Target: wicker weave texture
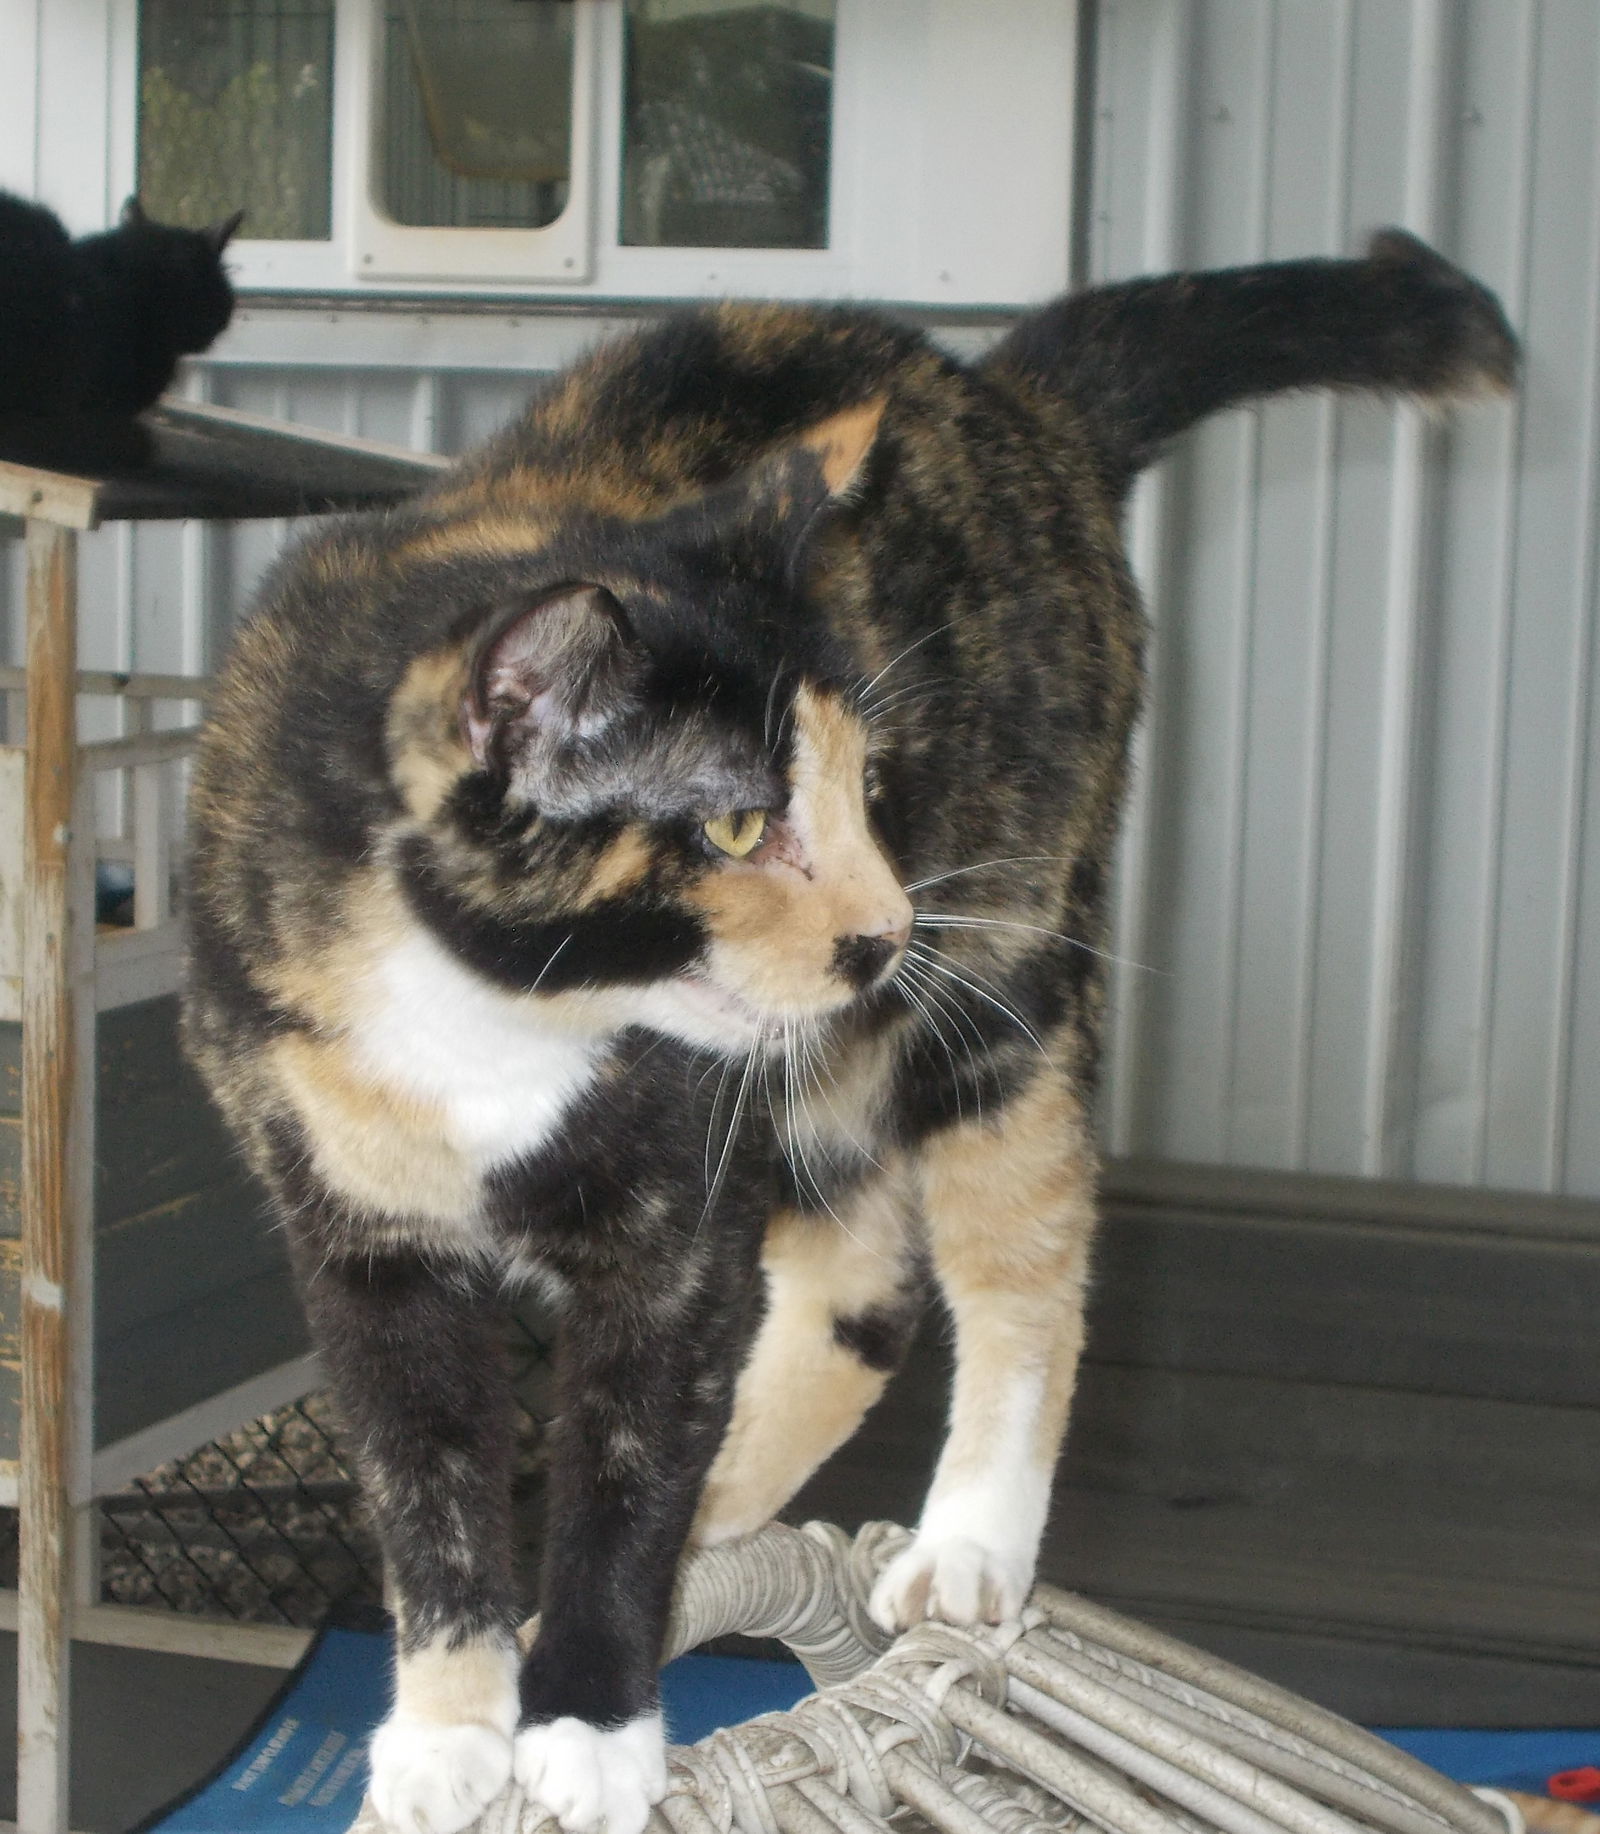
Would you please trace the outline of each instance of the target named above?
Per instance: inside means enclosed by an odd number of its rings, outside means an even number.
[[[1020,1621],[968,1629],[925,1623],[890,1641],[868,1616],[866,1603],[878,1572],[909,1540],[903,1528],[869,1523],[853,1538],[825,1523],[796,1529],[773,1525],[746,1541],[697,1553],[683,1570],[668,1641],[669,1657],[732,1632],[781,1639],[807,1667],[819,1690],[790,1711],[764,1715],[670,1753],[670,1792],[651,1817],[651,1834],[871,1834],[888,1822],[917,1834],[1055,1834],[1080,1827],[1112,1834],[1507,1834],[1507,1820],[1492,1806],[1355,1726],[1258,1678],[1108,1610],[1046,1585],[1037,1586]],[[558,1834],[554,1821],[513,1787],[477,1823],[478,1834]],[[369,1805],[350,1834],[385,1834]]]

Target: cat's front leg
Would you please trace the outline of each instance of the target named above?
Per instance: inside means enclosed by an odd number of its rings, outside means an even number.
[[[666,1787],[665,1744],[656,1677],[673,1585],[701,1484],[727,1422],[738,1363],[747,1342],[755,1288],[755,1229],[746,1244],[706,1258],[702,1275],[643,1264],[575,1298],[565,1320],[558,1357],[559,1402],[550,1442],[549,1510],[539,1635],[521,1678],[522,1727],[515,1739],[515,1777],[524,1790],[574,1834],[638,1834]]]
[[[999,1113],[948,1128],[925,1143],[921,1153],[922,1194],[934,1267],[955,1326],[956,1367],[948,1433],[913,1543],[886,1567],[871,1595],[870,1612],[885,1629],[896,1632],[926,1617],[954,1623],[997,1622],[1016,1616],[1031,1589],[1058,1451],[1071,1401],[1083,1338],[1083,1311],[1094,1216],[1095,1159],[1080,1105],[1063,1069],[1048,1063]]]
[[[509,1485],[513,1424],[497,1307],[478,1269],[465,1263],[406,1252],[310,1255],[302,1242],[306,1297],[313,1329],[359,1458],[366,1499],[383,1548],[391,1607],[397,1622],[394,1706],[370,1744],[371,1798],[380,1818],[397,1834],[453,1834],[471,1824],[511,1780],[519,1660],[513,1638]]]

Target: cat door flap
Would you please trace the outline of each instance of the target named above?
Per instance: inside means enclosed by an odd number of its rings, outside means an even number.
[[[586,280],[591,273],[593,120],[597,56],[594,0],[375,0],[364,9],[356,63],[363,78],[352,97],[357,143],[370,148],[365,170],[354,173],[352,268],[359,279],[470,279],[550,282]]]

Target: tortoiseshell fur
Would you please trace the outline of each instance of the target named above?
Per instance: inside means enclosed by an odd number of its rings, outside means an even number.
[[[948,1438],[914,1545],[882,1575],[873,1609],[885,1626],[1013,1614],[1028,1590],[1078,1359],[1095,1175],[1088,1121],[1104,995],[1108,876],[1141,682],[1142,617],[1118,531],[1127,486],[1165,440],[1205,413],[1274,389],[1337,385],[1441,397],[1511,381],[1515,346],[1492,297],[1418,243],[1388,231],[1364,258],[1133,282],[1050,305],[970,368],[868,310],[729,305],[695,310],[601,350],[555,382],[516,423],[405,509],[319,532],[279,565],[222,678],[195,780],[191,1049],[282,1210],[314,1328],[362,1462],[401,1630],[395,1710],[373,1745],[373,1799],[394,1828],[451,1834],[514,1775],[574,1833],[635,1834],[664,1783],[654,1667],[681,1548],[759,1527],[858,1423],[902,1355],[930,1270],[955,1323],[958,1368]],[[499,1293],[532,1278],[564,1303],[541,1634],[518,1679],[508,1532],[509,1410],[495,1345]],[[748,859],[717,852],[703,824],[752,808],[772,812]]]

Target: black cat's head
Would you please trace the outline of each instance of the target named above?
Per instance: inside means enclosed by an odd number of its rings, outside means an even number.
[[[389,769],[410,817],[402,854],[415,908],[469,960],[513,987],[602,990],[608,1014],[718,1048],[747,1048],[755,1039],[845,1008],[894,972],[909,935],[912,909],[868,814],[869,729],[852,702],[859,669],[809,606],[808,583],[822,531],[850,497],[877,432],[881,402],[831,418],[738,479],[646,519],[555,513],[526,548],[463,560],[405,587],[472,601],[451,619],[451,640],[412,663],[389,705]]]
[[[245,218],[243,209],[211,227],[196,230],[152,221],[135,194],[125,202],[116,229],[86,240],[82,248],[133,309],[161,324],[163,340],[175,354],[196,354],[208,348],[228,325],[234,306],[234,294],[223,263],[224,252]]]

